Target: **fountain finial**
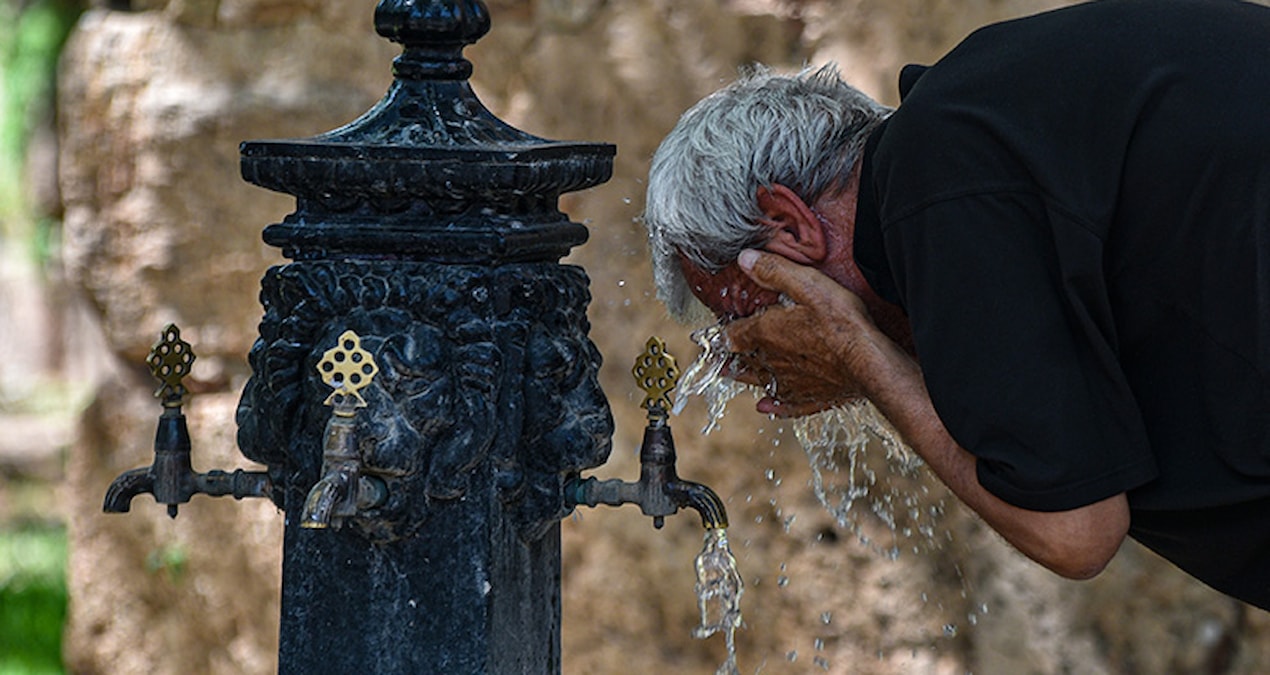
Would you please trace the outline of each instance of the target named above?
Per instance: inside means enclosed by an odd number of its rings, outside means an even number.
[[[397,78],[410,80],[467,79],[472,74],[472,64],[461,55],[463,48],[484,36],[490,30],[490,14],[482,0],[380,0],[375,12],[375,28],[380,35],[404,46],[404,51],[394,62],[394,74]]]

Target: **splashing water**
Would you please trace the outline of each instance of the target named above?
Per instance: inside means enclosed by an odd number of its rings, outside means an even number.
[[[941,547],[938,523],[944,512],[943,498],[933,498],[921,477],[922,460],[904,443],[898,433],[870,401],[859,398],[837,408],[792,420],[793,431],[808,457],[812,474],[812,487],[819,501],[840,526],[853,532],[862,543],[892,560],[901,554],[897,539],[913,540],[912,551]],[[692,337],[703,350],[682,376],[673,412],[680,413],[689,397],[702,396],[708,407],[708,421],[701,433],[708,434],[717,428],[729,402],[743,390],[760,391],[730,378],[730,346],[721,323],[694,332]],[[863,500],[869,511],[893,533],[896,541],[884,548],[865,533],[855,504]]]
[[[812,475],[810,484],[818,500],[839,526],[853,533],[861,544],[882,557],[895,561],[901,554],[901,541],[912,554],[941,549],[952,533],[940,524],[944,512],[946,491],[933,492],[921,469],[923,462],[873,404],[862,398],[836,408],[790,421],[794,434],[807,455]],[[702,352],[685,371],[679,383],[673,413],[680,414],[689,398],[700,396],[707,406],[708,420],[701,432],[706,435],[717,429],[730,401],[746,389],[761,397],[763,390],[732,380],[730,345],[722,325],[715,325],[692,333]],[[699,638],[726,628],[729,657],[715,675],[738,675],[732,631],[741,624],[738,608],[733,625],[709,621],[702,593],[702,558],[698,558],[698,594],[702,612],[702,625],[695,633]],[[879,521],[893,540],[885,546],[868,534],[877,530],[869,520]],[[828,659],[817,656],[814,664],[828,671]],[[832,618],[826,611],[820,619],[827,625]],[[798,657],[795,651],[786,656],[791,662]],[[712,545],[707,534],[707,550]],[[736,581],[739,600],[740,580]],[[946,626],[942,634],[951,635]]]
[[[695,638],[704,639],[720,631],[724,631],[728,655],[726,660],[716,671],[716,675],[739,675],[736,656],[735,631],[741,624],[741,615],[739,603],[744,587],[726,536],[726,528],[717,528],[706,531],[702,550],[695,560],[697,580],[695,586],[702,623],[692,632]]]
[[[792,421],[794,432],[807,455],[812,473],[812,487],[820,502],[840,526],[853,532],[861,542],[880,554],[893,559],[900,555],[899,539],[909,541],[913,552],[938,549],[944,544],[940,536],[951,536],[938,525],[944,511],[944,498],[930,494],[930,488],[922,479],[922,461],[902,440],[882,414],[868,400],[856,400],[844,406]],[[868,507],[868,512],[889,529],[893,536],[892,545],[884,547],[871,539],[863,530],[860,509],[852,509],[858,502]]]
[[[728,402],[738,394],[752,387],[734,380],[729,376],[730,360],[730,345],[721,323],[693,332],[691,337],[701,349],[699,356],[684,372],[677,387],[678,394],[672,411],[676,416],[682,411],[688,399],[694,396],[702,397],[706,401],[708,412],[708,421],[701,434],[708,434],[717,429],[720,421],[724,415]]]

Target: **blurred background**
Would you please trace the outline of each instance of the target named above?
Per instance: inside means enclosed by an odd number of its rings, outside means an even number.
[[[115,474],[149,463],[157,408],[143,358],[164,324],[175,320],[199,356],[188,406],[196,470],[248,466],[234,446],[233,411],[249,370],[244,360],[259,322],[258,281],[267,267],[284,261],[260,240],[260,230],[293,210],[293,200],[247,185],[238,177],[238,142],[254,138],[311,136],[354,119],[385,92],[395,48],[372,32],[373,0],[0,0],[0,673],[272,673],[276,667],[282,517],[269,504],[197,497],[175,521],[144,497],[126,517],[101,515],[101,497]],[[729,505],[732,545],[747,587],[737,642],[742,673],[1257,673],[1270,661],[1270,617],[1210,591],[1130,542],[1103,576],[1086,584],[1062,581],[1024,561],[923,477],[894,476],[873,452],[874,499],[891,503],[892,523],[860,505],[841,523],[818,502],[808,461],[789,425],[767,420],[738,398],[718,431],[703,436],[705,412],[697,402],[674,421],[682,476],[711,484]],[[629,369],[649,335],[662,335],[684,365],[697,354],[685,327],[672,323],[654,297],[639,214],[650,153],[682,111],[756,61],[787,69],[835,60],[848,78],[883,102],[896,104],[895,76],[905,62],[931,62],[979,25],[1068,3],[1041,0],[489,0],[494,29],[466,54],[475,63],[474,88],[496,115],[540,137],[617,143],[614,178],[604,186],[562,198],[562,210],[591,229],[591,239],[566,261],[586,268],[592,282],[592,335],[606,359],[601,378],[618,420],[612,460],[596,474],[633,479],[643,421]],[[693,558],[702,544],[699,523],[691,514],[671,518],[661,532],[631,507],[583,511],[563,522],[563,655],[566,674],[712,673],[725,656],[722,637],[694,640]]]

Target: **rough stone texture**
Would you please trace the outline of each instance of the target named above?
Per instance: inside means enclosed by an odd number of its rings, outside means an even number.
[[[370,106],[387,87],[392,46],[373,37],[369,4],[368,3],[185,2],[133,13],[96,10],[85,15],[66,52],[61,73],[62,183],[65,203],[64,258],[69,275],[96,306],[105,340],[117,362],[82,422],[69,464],[65,498],[70,513],[72,606],[66,641],[67,662],[75,672],[238,673],[272,672],[276,661],[282,522],[272,504],[195,497],[174,522],[147,496],[139,497],[127,517],[101,514],[105,486],[122,470],[149,464],[159,406],[142,360],[164,324],[175,320],[198,355],[190,387],[198,394],[188,406],[196,469],[251,467],[234,448],[234,412],[261,311],[257,299],[261,274],[282,258],[260,241],[260,229],[291,211],[293,200],[245,185],[238,177],[238,144],[245,139],[310,135],[349,121]]]
[[[64,494],[72,519],[72,613],[66,649],[74,672],[265,673],[275,669],[280,516],[266,504],[196,497],[173,523],[145,496],[126,517],[100,515],[100,496],[118,471],[148,463],[157,408],[140,361],[163,323],[176,320],[201,357],[194,374],[203,393],[189,405],[196,470],[246,465],[232,449],[232,414],[259,314],[257,280],[278,255],[260,243],[259,230],[291,210],[290,200],[243,184],[237,176],[237,143],[250,138],[309,136],[351,119],[383,94],[394,49],[370,30],[372,0],[134,0],[132,13],[98,10],[86,15],[67,52],[61,88],[67,268],[94,303],[117,366],[82,422]],[[674,421],[682,476],[710,484],[729,503],[731,540],[748,587],[743,602],[746,625],[737,635],[742,673],[1143,673],[1172,672],[1255,673],[1270,657],[1270,616],[1216,595],[1131,543],[1101,578],[1085,584],[1062,581],[1026,562],[947,498],[939,548],[915,554],[903,536],[898,560],[882,554],[893,536],[878,520],[863,516],[859,532],[838,527],[812,495],[808,465],[788,425],[763,420],[738,399],[720,431],[703,437],[701,405]],[[596,474],[633,479],[642,424],[628,368],[650,334],[662,334],[685,363],[697,351],[653,298],[639,211],[649,156],[681,111],[753,60],[789,67],[835,58],[848,76],[885,102],[895,103],[894,75],[905,61],[930,61],[979,24],[1060,4],[1040,0],[491,0],[494,30],[467,53],[477,66],[473,84],[488,106],[511,123],[548,138],[615,142],[620,150],[610,184],[562,199],[563,210],[591,226],[592,240],[569,257],[591,275],[593,336],[607,360],[601,378],[618,418],[613,460]],[[564,672],[569,673],[710,673],[724,658],[722,637],[694,641],[693,560],[702,535],[692,514],[671,518],[660,532],[632,507],[581,511],[564,524]],[[930,504],[941,500],[940,488],[928,483]]]

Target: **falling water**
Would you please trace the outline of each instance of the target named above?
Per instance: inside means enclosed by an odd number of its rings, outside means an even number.
[[[682,411],[688,399],[694,396],[702,397],[706,402],[708,409],[708,421],[701,433],[708,434],[716,429],[725,412],[728,402],[739,393],[752,388],[729,377],[730,359],[730,349],[722,325],[716,324],[694,332],[691,337],[702,349],[698,357],[684,372],[677,387],[677,396],[672,412],[677,415]]]
[[[866,399],[856,399],[836,408],[792,420],[793,431],[808,457],[812,475],[812,488],[820,502],[840,526],[853,532],[861,542],[886,557],[895,558],[901,554],[898,539],[910,540],[913,552],[940,547],[938,522],[944,511],[944,501],[929,494],[929,489],[920,479],[922,460],[908,447],[885,417]],[[721,324],[694,331],[693,338],[702,349],[697,359],[687,368],[679,384],[674,413],[679,413],[690,396],[703,397],[709,411],[703,435],[717,428],[731,399],[744,390],[758,390],[729,378],[730,348]],[[888,546],[879,545],[863,531],[859,518],[861,510],[852,508],[859,501],[894,534],[895,540]]]
[[[730,549],[724,527],[706,531],[702,550],[695,560],[697,579],[695,587],[702,622],[694,631],[694,637],[704,639],[720,631],[724,631],[728,656],[726,660],[716,671],[716,675],[739,675],[735,644],[735,630],[742,623],[739,602],[744,590],[743,583],[737,568],[736,561]]]
[[[860,398],[842,406],[790,421],[795,435],[807,455],[812,475],[809,483],[819,501],[839,526],[853,533],[859,542],[880,556],[893,561],[906,551],[915,554],[942,548],[952,534],[939,524],[944,512],[944,492],[932,494],[929,482],[923,479],[922,461],[871,402]],[[702,350],[696,360],[686,369],[678,385],[674,413],[680,413],[689,397],[702,397],[709,415],[701,433],[707,434],[717,429],[730,401],[743,390],[761,394],[759,389],[731,379],[730,345],[720,324],[694,332],[693,337]],[[707,619],[707,607],[702,603],[702,627],[696,631],[699,637],[727,628],[729,659],[715,674],[737,674],[732,632],[741,621],[738,609],[734,625]],[[878,541],[869,519],[881,522],[892,541]],[[943,636],[956,635],[956,627],[951,624],[943,627]],[[827,668],[828,660],[817,656],[817,665]],[[698,557],[698,576],[702,575],[702,559]],[[699,580],[698,593],[701,598],[702,584]],[[707,534],[707,550],[712,545]],[[715,609],[716,618],[723,610]]]
[[[792,421],[794,432],[807,455],[812,473],[812,487],[818,499],[840,526],[853,532],[861,542],[884,556],[894,559],[901,555],[900,540],[907,541],[913,553],[940,548],[943,543],[938,523],[944,512],[944,501],[929,494],[929,487],[921,479],[922,461],[901,439],[896,431],[868,400],[856,400],[846,405]],[[888,546],[874,541],[864,531],[860,518],[863,514],[856,504],[861,504],[892,533],[893,539]]]

